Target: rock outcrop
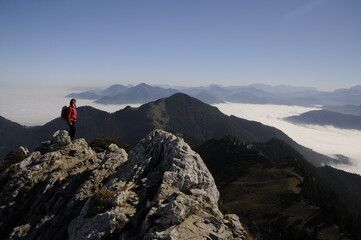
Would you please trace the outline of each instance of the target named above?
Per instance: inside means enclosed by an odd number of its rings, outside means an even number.
[[[95,153],[82,138],[71,142],[66,131],[59,131],[54,134],[52,141],[45,142],[39,151],[33,153],[21,162],[13,165],[0,174],[0,239],[169,239],[244,239],[245,233],[236,215],[223,215],[218,208],[219,193],[212,177],[199,155],[193,151],[182,139],[161,130],[156,130],[147,135],[129,154],[112,143],[105,152]]]

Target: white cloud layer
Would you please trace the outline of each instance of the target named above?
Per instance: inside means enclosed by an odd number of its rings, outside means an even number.
[[[223,103],[214,105],[227,115],[233,115],[245,119],[257,121],[267,125],[275,127],[281,130],[301,145],[305,146],[323,154],[333,157],[337,154],[341,154],[350,158],[352,165],[337,164],[333,166],[343,170],[356,173],[361,174],[361,131],[336,128],[332,126],[302,125],[297,125],[284,121],[283,118],[290,116],[297,115],[309,111],[318,109],[316,108],[309,108],[297,106],[271,105],[245,104],[231,103]]]

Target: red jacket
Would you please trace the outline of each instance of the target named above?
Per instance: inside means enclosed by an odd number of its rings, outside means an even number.
[[[77,112],[76,108],[69,106],[71,107],[68,107],[67,123],[68,122],[76,122],[77,118]]]

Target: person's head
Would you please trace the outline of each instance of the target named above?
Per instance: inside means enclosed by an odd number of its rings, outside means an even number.
[[[72,107],[76,107],[76,99],[71,99],[70,102],[70,106]]]

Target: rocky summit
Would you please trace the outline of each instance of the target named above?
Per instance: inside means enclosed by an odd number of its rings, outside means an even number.
[[[90,148],[84,139],[70,140],[67,131],[56,131],[51,141],[44,142],[40,148],[22,161],[11,166],[0,173],[0,239],[70,239],[74,240],[89,239],[245,239],[245,233],[237,216],[233,214],[223,215],[218,208],[219,193],[212,176],[199,155],[193,151],[182,139],[162,130],[155,130],[142,139],[128,155],[124,150],[113,144],[103,152],[97,153]]]

